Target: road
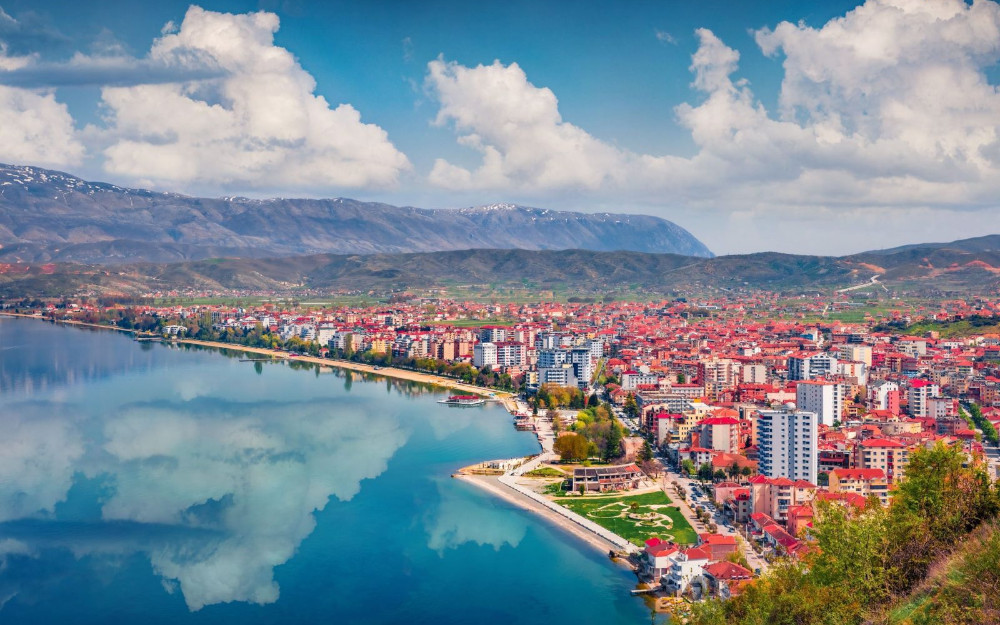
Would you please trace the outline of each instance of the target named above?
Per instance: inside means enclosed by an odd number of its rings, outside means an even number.
[[[699,482],[670,469],[664,458],[658,458],[664,466],[665,471],[661,480],[661,484],[665,493],[678,504],[683,515],[699,534],[708,531],[707,527],[697,517],[692,507],[699,505],[711,510],[707,489],[702,487]],[[752,570],[760,570],[762,574],[771,566],[749,546],[746,540],[729,520],[725,519],[721,510],[716,510],[713,514],[712,520],[717,525],[717,534],[735,536],[748,561]],[[673,482],[676,481],[687,495],[683,499],[677,495]],[[696,494],[696,490],[703,492],[700,496]]]
[[[871,278],[869,283],[862,284],[837,290],[836,293],[843,293],[851,291],[869,287],[873,285],[877,285],[881,286],[884,290],[888,291],[888,289],[882,284],[878,282],[878,275],[876,275]]]

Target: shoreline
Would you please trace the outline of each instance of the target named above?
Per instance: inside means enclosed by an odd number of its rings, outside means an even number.
[[[188,344],[269,356],[276,361],[299,361],[375,375],[426,384],[474,394],[485,397],[493,394],[495,399],[512,413],[513,395],[506,391],[495,390],[458,381],[435,374],[408,370],[387,366],[377,368],[373,365],[348,361],[327,359],[311,356],[300,356],[290,357],[287,352],[279,352],[269,349],[246,346],[238,344],[194,339],[164,340],[165,343]],[[55,319],[54,323],[78,327],[101,329],[134,334],[141,337],[162,338],[160,335],[106,325],[89,323],[72,320],[63,320]],[[43,316],[20,313],[0,312],[0,316],[29,319],[50,322],[54,321]]]
[[[606,556],[611,552],[621,551],[618,547],[568,519],[553,512],[524,495],[500,482],[497,476],[465,475],[457,474],[453,477],[475,486],[499,499],[533,514],[537,517],[545,520],[560,530],[575,537]],[[631,566],[618,557],[612,560],[631,570]]]
[[[511,415],[519,410],[517,398],[509,392],[493,390],[457,381],[433,374],[388,367],[383,367],[347,361],[326,359],[312,356],[291,356],[286,352],[231,343],[193,339],[164,340],[164,343],[185,344],[267,356],[276,361],[298,361],[441,387],[484,396],[491,394]],[[621,548],[580,524],[552,511],[513,487],[501,481],[498,476],[454,474],[454,478],[470,483],[499,499],[535,515],[604,554],[619,552]],[[541,448],[541,454],[535,458],[535,463],[552,453],[554,438],[552,431],[539,428],[535,433]],[[94,328],[141,335],[146,333],[111,326],[70,320],[54,320],[53,322],[71,326]],[[0,312],[0,316],[48,321],[53,321],[43,316],[4,312]],[[629,563],[619,558],[609,558],[621,566],[631,569]]]
[[[341,360],[334,360],[311,356],[291,356],[286,352],[277,352],[270,349],[245,346],[239,344],[193,339],[175,339],[167,342],[179,344],[188,344],[269,356],[276,360],[304,362],[404,380],[416,382],[487,396],[492,393],[497,401],[505,405],[512,395],[508,392],[490,389],[457,381],[434,374],[408,370],[387,366],[381,366],[376,369],[374,365]]]

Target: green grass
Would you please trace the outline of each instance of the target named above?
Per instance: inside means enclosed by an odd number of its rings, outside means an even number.
[[[529,477],[541,477],[545,478],[552,477],[566,477],[567,473],[551,467],[542,467],[526,473],[525,475]]]
[[[638,495],[585,496],[555,498],[555,502],[600,525],[639,546],[643,546],[645,540],[655,537],[671,540],[680,544],[694,544],[697,539],[696,533],[678,509],[670,505],[671,501],[662,490]],[[668,517],[670,521],[665,524],[661,522],[639,521],[627,518],[632,502],[639,505],[633,512],[640,514],[655,512]]]

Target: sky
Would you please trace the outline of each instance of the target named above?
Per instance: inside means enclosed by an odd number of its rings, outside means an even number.
[[[865,2],[717,1],[548,1],[456,2],[262,0],[183,2],[0,0],[0,162],[62,169],[91,180],[206,196],[344,197],[437,209],[507,202],[554,209],[656,215],[683,225],[718,254],[762,251],[831,254],[1000,233],[1000,4],[991,0],[869,0]]]

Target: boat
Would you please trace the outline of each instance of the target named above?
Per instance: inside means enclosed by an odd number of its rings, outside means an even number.
[[[450,396],[446,399],[440,400],[438,403],[454,406],[477,406],[485,404],[485,400],[481,397],[476,395],[457,395],[455,396]]]

